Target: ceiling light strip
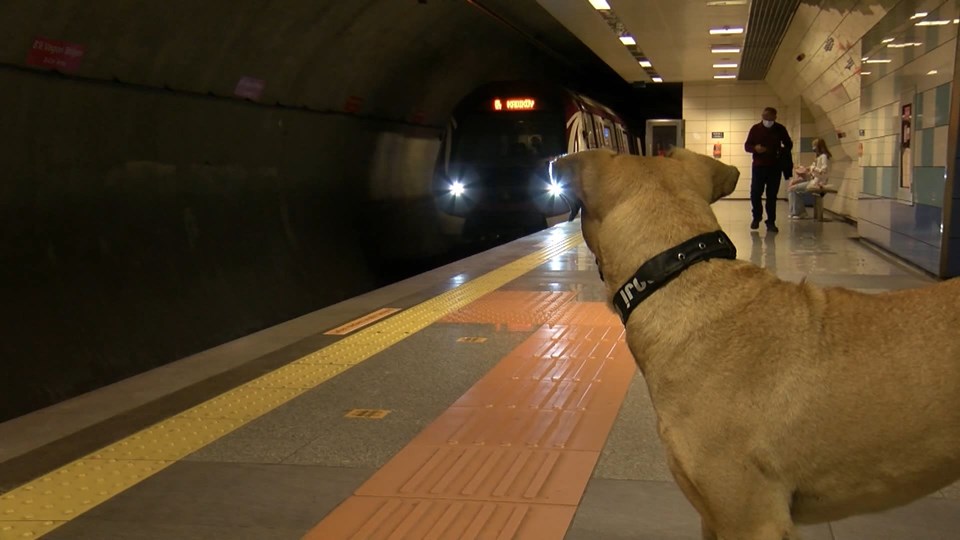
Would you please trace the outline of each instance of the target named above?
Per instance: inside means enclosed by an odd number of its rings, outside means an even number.
[[[625,26],[612,8],[603,0],[589,0],[591,4],[597,11],[621,42],[653,81],[654,82],[662,82],[662,79],[653,68],[652,64],[636,43],[635,38],[626,30]],[[607,7],[597,7],[598,5]]]

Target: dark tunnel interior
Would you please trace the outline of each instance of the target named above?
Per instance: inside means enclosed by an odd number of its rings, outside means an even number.
[[[457,102],[483,83],[499,80],[546,80],[590,94],[620,113],[639,137],[646,118],[680,118],[680,85],[629,87],[532,0],[398,0],[210,2],[35,1],[0,4],[0,97],[7,106],[0,123],[4,178],[0,185],[0,280],[3,292],[0,394],[0,421],[16,417],[487,248],[490,244],[466,244],[441,234],[429,188],[444,128]],[[83,46],[79,64],[52,70],[27,64],[28,51],[39,36]]]

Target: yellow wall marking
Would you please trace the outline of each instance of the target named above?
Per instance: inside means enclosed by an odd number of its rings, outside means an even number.
[[[103,448],[0,496],[0,540],[34,538],[56,529],[81,514],[166,468],[177,461],[376,354],[581,243],[582,237],[578,232],[570,236],[555,235],[539,250],[402,312],[267,374]]]
[[[399,311],[401,308],[382,308],[375,311],[324,333],[324,335],[345,335],[375,322]]]
[[[457,342],[464,343],[483,343],[488,339],[485,337],[462,337],[457,339]]]
[[[381,419],[391,412],[390,410],[372,409],[353,409],[346,414],[345,417],[352,418]]]

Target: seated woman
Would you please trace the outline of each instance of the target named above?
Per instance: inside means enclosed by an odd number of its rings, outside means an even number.
[[[790,218],[806,218],[807,214],[799,194],[827,185],[829,160],[832,156],[825,143],[821,138],[815,138],[811,143],[816,156],[814,163],[809,167],[796,167],[795,176],[788,185],[788,190],[797,194],[790,199]]]

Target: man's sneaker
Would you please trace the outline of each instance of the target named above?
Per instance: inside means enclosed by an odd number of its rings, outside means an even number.
[[[750,229],[753,230],[757,230],[759,227],[760,220],[758,219],[753,219],[750,225]]]

